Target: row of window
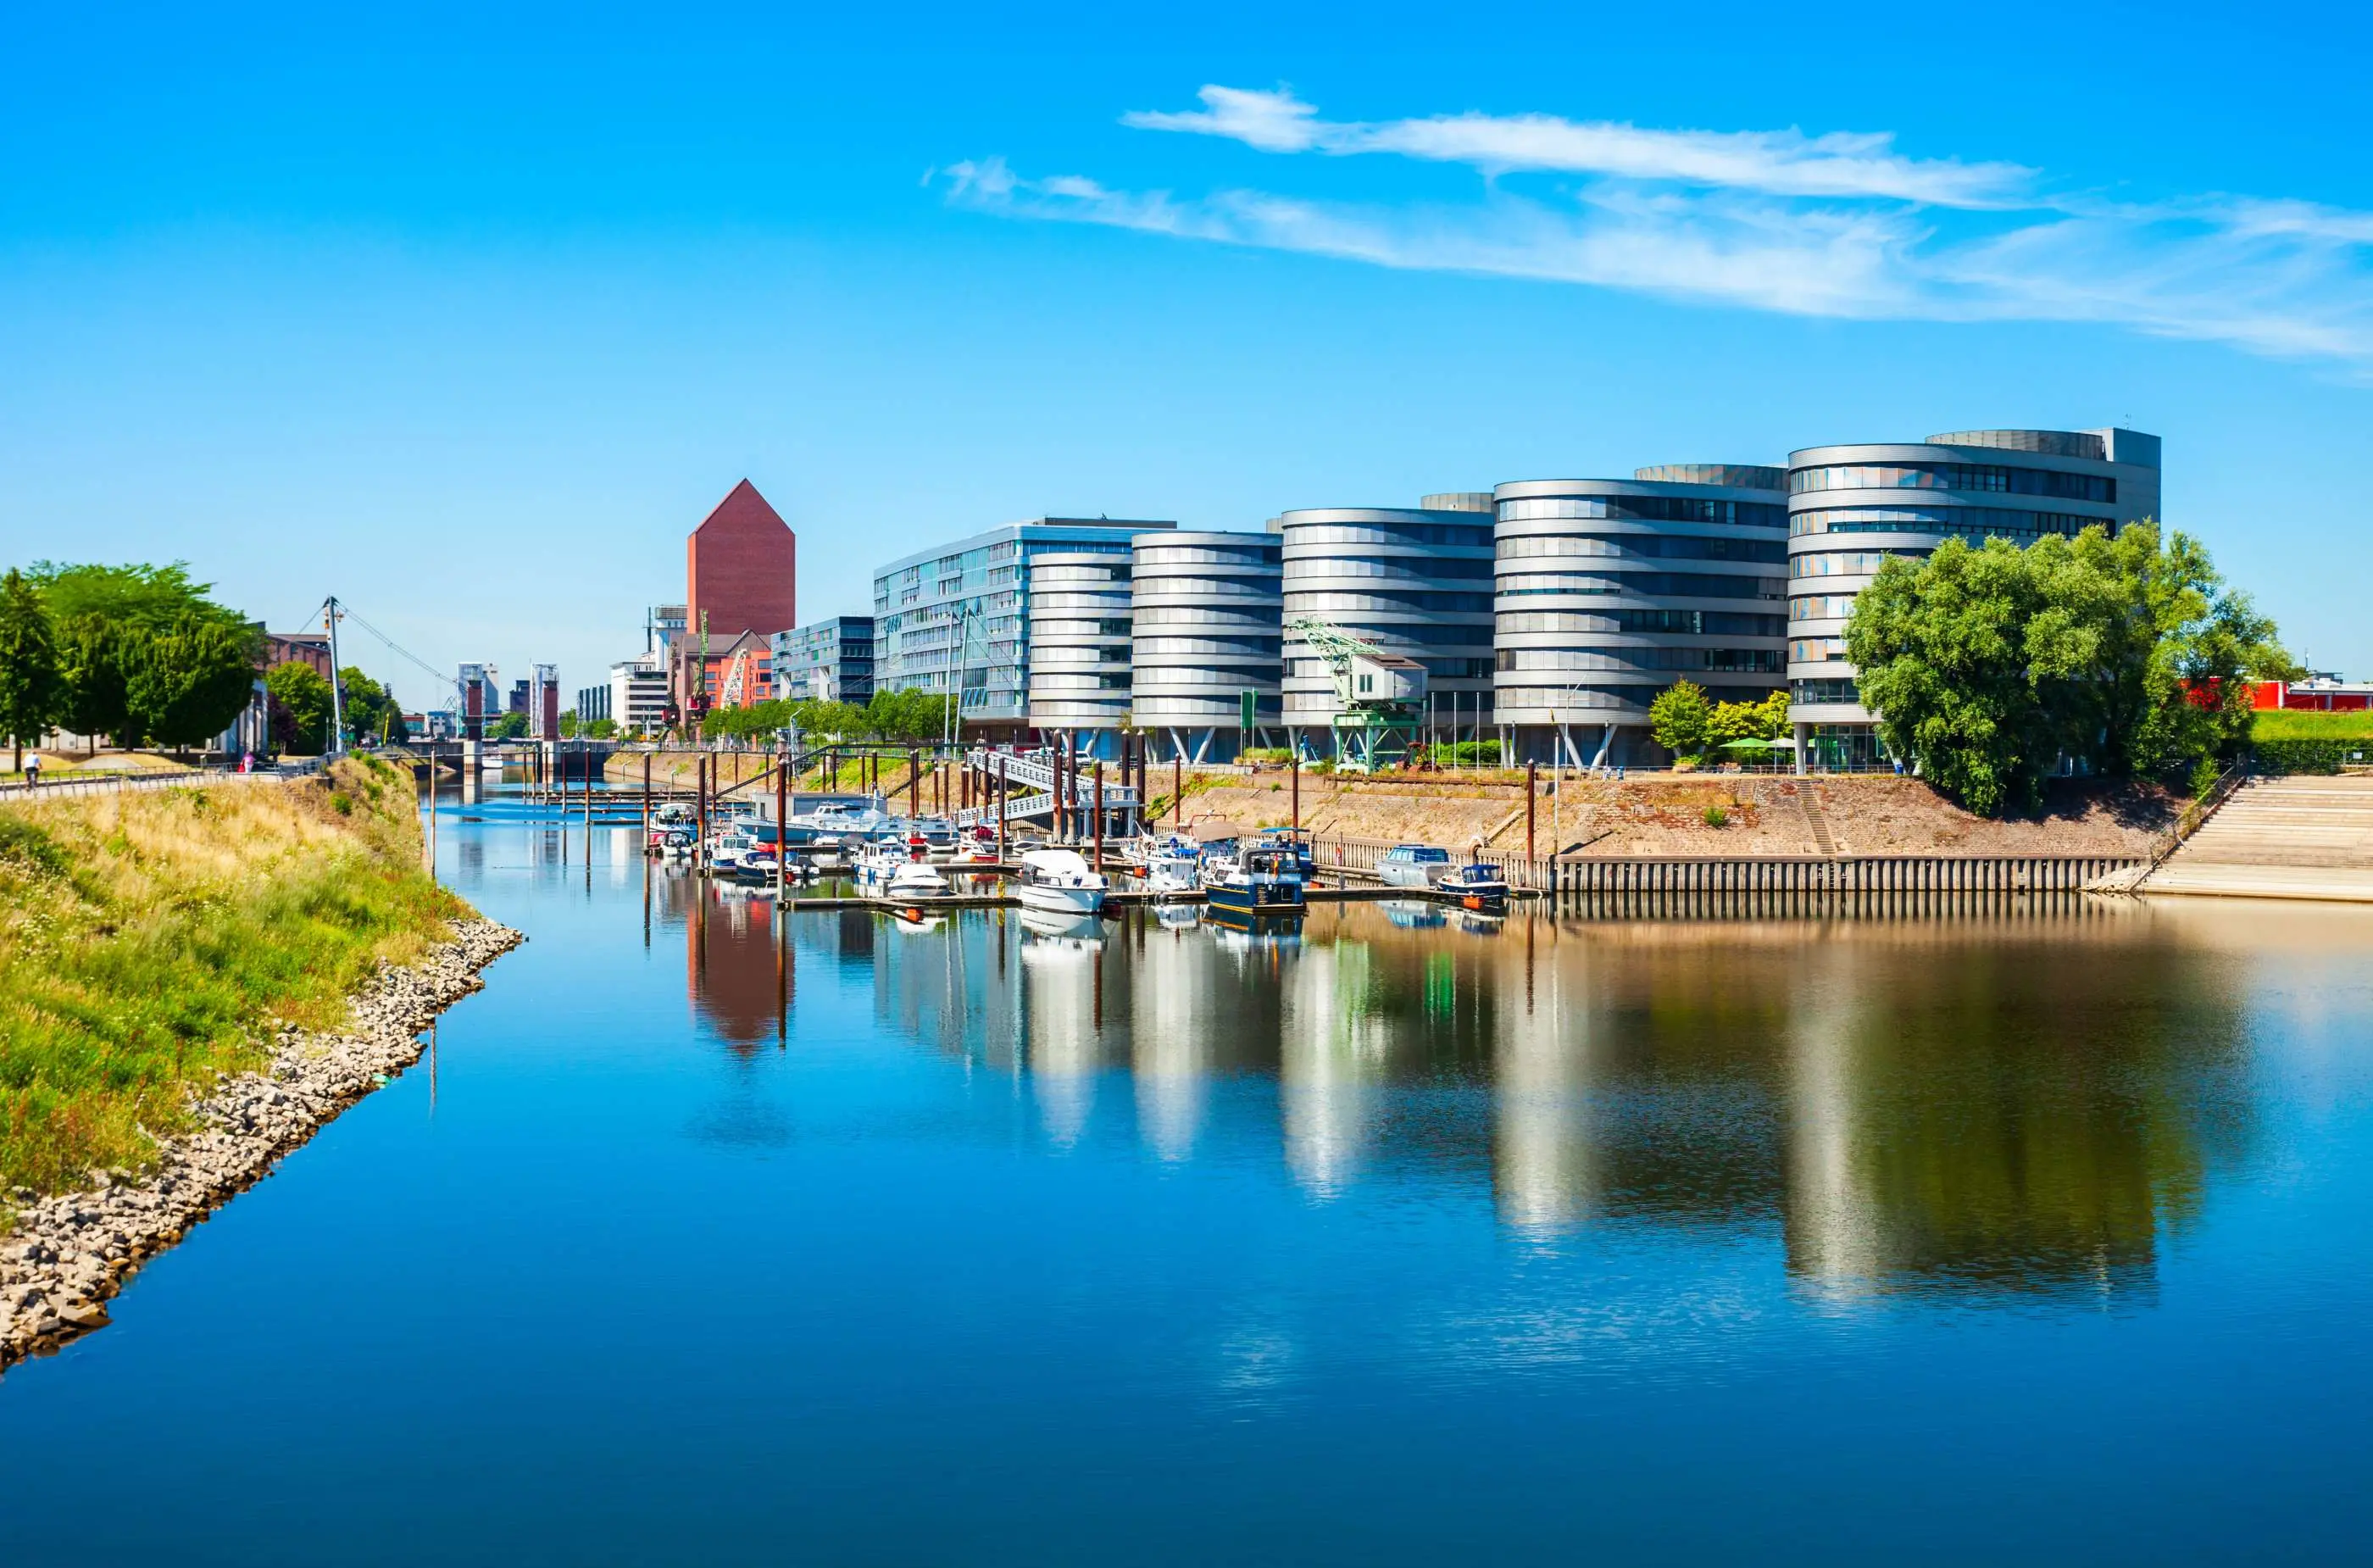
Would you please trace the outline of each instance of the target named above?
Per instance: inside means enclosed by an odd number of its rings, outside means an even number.
[[[1473,525],[1426,524],[1288,524],[1281,532],[1281,542],[1290,546],[1338,544],[1372,544],[1487,548],[1491,544],[1491,523],[1487,520]]]
[[[1789,576],[1794,579],[1837,576],[1868,576],[1876,574],[1888,558],[1922,559],[1929,553],[1925,549],[1907,547],[1878,551],[1841,552],[1798,555],[1789,560]]]
[[[1280,654],[1280,641],[1275,638],[1226,639],[1203,638],[1139,637],[1133,642],[1133,656],[1139,660],[1209,656],[1236,659],[1277,659]]]
[[[1876,507],[1814,509],[1792,514],[1788,529],[1792,537],[1831,532],[1929,532],[1959,534],[1965,537],[2001,536],[2030,538],[2052,534],[2074,536],[2087,526],[2116,527],[2111,521],[2087,515],[1983,507]]]
[[[1829,704],[1857,704],[1861,701],[1856,682],[1851,678],[1806,678],[1790,682],[1792,702],[1806,705]]]
[[[1493,607],[1490,593],[1447,592],[1413,594],[1326,592],[1288,592],[1284,599],[1284,613],[1289,619],[1300,614],[1365,613],[1434,615],[1466,614],[1487,615]]]
[[[1135,609],[1130,621],[1136,631],[1153,626],[1208,626],[1251,630],[1274,630],[1279,623],[1275,613],[1257,608],[1233,609],[1186,606],[1147,605]],[[1286,614],[1292,614],[1291,601]]]
[[[2116,481],[2110,477],[2038,468],[1946,462],[1919,462],[1904,464],[1867,464],[1800,468],[1790,473],[1790,491],[1799,494],[1838,489],[1911,488],[2033,495],[2104,503],[2116,501]]]
[[[1784,635],[1784,617],[1742,612],[1661,609],[1622,609],[1593,612],[1552,611],[1502,612],[1496,618],[1499,633],[1601,633],[1721,635],[1779,638]]]
[[[1276,579],[1145,577],[1137,579],[1136,591],[1139,596],[1163,595],[1199,595],[1246,598],[1272,597],[1280,591]]]
[[[1131,597],[1125,588],[1118,593],[1093,593],[1071,591],[1060,591],[1034,594],[1031,605],[1034,622],[1043,612],[1063,610],[1104,611],[1129,608]]]
[[[1034,638],[1046,640],[1063,639],[1126,638],[1132,634],[1132,623],[1129,617],[1093,619],[1050,619],[1034,615],[1032,625]]]
[[[1141,685],[1148,689],[1206,685],[1245,688],[1277,685],[1279,667],[1273,662],[1257,662],[1243,667],[1156,666],[1137,672]]]
[[[1497,554],[1500,560],[1561,556],[1623,556],[1677,559],[1741,561],[1777,564],[1786,559],[1786,545],[1778,540],[1687,535],[1620,534],[1609,536],[1578,535],[1518,536],[1500,540]]]
[[[1430,557],[1420,563],[1395,559],[1327,556],[1286,562],[1282,574],[1287,583],[1304,582],[1314,579],[1383,578],[1420,583],[1440,580],[1487,580],[1494,571],[1490,559]]]
[[[1130,568],[1126,564],[1108,567],[1103,566],[1060,565],[1037,567],[1033,573],[1034,603],[1038,593],[1056,587],[1084,585],[1098,587],[1117,585],[1126,592],[1130,578]]]
[[[1794,596],[1790,600],[1788,619],[1792,622],[1829,619],[1843,619],[1851,614],[1855,596],[1852,594]]]
[[[1785,505],[1672,497],[1619,496],[1614,497],[1517,498],[1500,502],[1496,512],[1500,521],[1526,521],[1572,519],[1627,519],[1654,521],[1690,521],[1777,529],[1787,526]]]
[[[1042,690],[1050,693],[1076,693],[1085,691],[1129,691],[1131,684],[1128,673],[1096,674],[1033,671],[1031,676],[1031,690],[1034,696]]]
[[[1780,650],[1772,649],[1642,647],[1609,649],[1499,649],[1496,669],[1502,672],[1565,670],[1581,671],[1704,671],[1778,674],[1783,670]]]
[[[1499,579],[1500,598],[1532,595],[1628,595],[1651,598],[1716,598],[1780,600],[1784,594],[1784,579],[1671,573],[1611,573],[1590,576],[1558,574],[1510,574]]]
[[[1845,661],[1847,658],[1845,639],[1839,638],[1811,638],[1792,639],[1789,649],[1790,662],[1796,663]]]
[[[1134,552],[1138,564],[1211,564],[1238,565],[1256,568],[1277,566],[1280,557],[1278,547],[1249,546],[1240,549],[1225,549],[1203,546],[1161,545],[1142,547]]]

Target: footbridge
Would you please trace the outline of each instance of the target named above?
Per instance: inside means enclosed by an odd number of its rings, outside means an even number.
[[[1006,822],[1045,820],[1061,836],[1090,837],[1100,815],[1103,833],[1122,836],[1137,832],[1141,810],[1141,791],[1132,784],[1103,781],[1101,766],[1079,764],[1058,752],[1012,753],[976,747],[962,759],[972,786],[964,791],[984,803],[959,808],[953,815],[959,825],[967,827]]]

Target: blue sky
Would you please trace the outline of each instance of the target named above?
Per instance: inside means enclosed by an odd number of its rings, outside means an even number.
[[[2168,521],[2199,533],[2316,662],[2373,675],[2363,562],[2373,386],[2373,172],[2361,154],[2369,26],[2358,11],[2270,4],[2235,14],[2179,6],[1210,6],[1134,18],[1116,7],[564,9],[10,7],[0,30],[0,556],[186,560],[249,613],[286,626],[332,591],[430,661],[556,660],[571,690],[638,647],[642,605],[681,592],[684,532],[742,476],[752,478],[801,532],[802,616],[862,611],[873,566],[945,537],[1051,510],[1251,529],[1289,506],[1393,502],[1514,478],[1614,474],[1654,461],[1778,461],[1790,447],[1994,425],[2133,425],[2167,438]],[[353,651],[418,704],[429,683],[357,633]]]

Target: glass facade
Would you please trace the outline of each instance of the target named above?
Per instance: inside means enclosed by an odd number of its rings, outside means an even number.
[[[1178,756],[1222,762],[1235,755],[1241,731],[1243,693],[1253,693],[1256,731],[1281,720],[1282,548],[1274,535],[1228,532],[1184,532],[1140,538],[1132,554],[1131,721]]]
[[[1128,555],[1102,550],[1044,553],[1033,559],[1028,606],[1028,713],[1030,725],[1042,731],[1116,732],[1128,718],[1130,699],[1131,562]],[[1086,737],[1091,755],[1102,755],[1110,746],[1100,732]]]
[[[873,577],[876,687],[958,693],[964,721],[1021,725],[1028,716],[1029,639],[1026,623],[1034,562],[1048,553],[1127,555],[1134,533],[1175,528],[1169,521],[1048,518],[1001,526],[929,554],[911,556],[879,569]]]
[[[2071,536],[2092,525],[2113,529],[2157,512],[2159,487],[2157,439],[2129,431],[2073,432],[1998,430],[1971,432],[1923,443],[1816,448],[1793,454],[1788,481],[1789,675],[1792,705],[1807,761],[1817,766],[1862,766],[1880,762],[1846,651],[1844,631],[1858,593],[1890,559],[1923,559],[1946,536],[1979,542],[1998,537],[2024,546],[2047,536]],[[1910,536],[1899,544],[1874,539],[1864,549],[1837,549],[1856,534]],[[2034,505],[2004,502],[2004,498],[2036,497]]]
[[[873,692],[873,621],[869,617],[838,617],[777,634],[771,638],[771,669],[776,696],[796,701],[810,698],[865,704]]]
[[[1782,686],[1785,662],[1786,509],[1783,470],[1746,464],[1677,464],[1640,471],[1655,478],[1523,482],[1499,487],[1495,530],[1496,714],[1526,759],[1576,765],[1663,761],[1644,722],[1654,697],[1685,677],[1702,685],[1715,701],[1758,701]],[[1665,563],[1690,563],[1691,570],[1654,569]]]
[[[1319,617],[1387,652],[1411,659],[1426,667],[1432,708],[1463,729],[1489,720],[1492,695],[1494,517],[1481,498],[1453,495],[1432,498],[1455,507],[1307,509],[1287,511],[1272,525],[1282,546],[1283,617]],[[1283,720],[1322,748],[1338,709],[1333,673],[1290,628],[1284,635]]]

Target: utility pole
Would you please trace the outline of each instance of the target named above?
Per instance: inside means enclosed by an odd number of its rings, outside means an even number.
[[[339,606],[333,595],[325,602],[324,614],[329,644],[330,681],[333,698],[333,732],[328,752],[334,756],[345,750],[345,724],[341,688],[337,626]]]

